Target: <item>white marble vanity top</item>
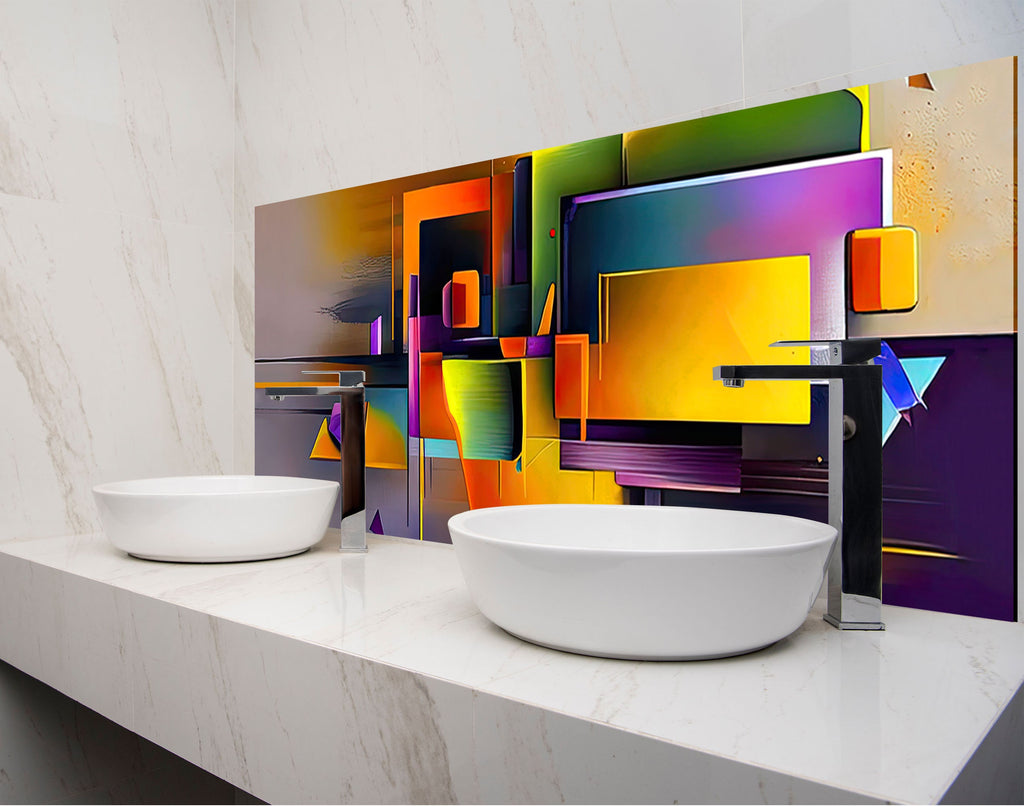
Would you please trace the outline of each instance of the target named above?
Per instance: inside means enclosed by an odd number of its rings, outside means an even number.
[[[430,690],[431,708],[446,743],[451,800],[572,798],[569,769],[553,775],[562,790],[529,789],[530,782],[494,784],[481,757],[489,719],[512,720],[499,709],[488,718],[485,703],[539,709],[546,719],[559,715],[589,736],[598,726],[657,741],[641,745],[653,756],[636,764],[658,776],[658,754],[676,747],[702,759],[701,775],[726,760],[770,772],[765,798],[872,799],[917,802],[939,801],[1024,682],[1024,625],[885,606],[886,632],[840,632],[826,625],[816,609],[798,632],[766,650],[733,659],[693,662],[635,662],[582,657],[534,646],[506,634],[481,617],[468,596],[451,546],[370,535],[367,555],[339,554],[335,534],[308,553],[274,561],[213,565],[164,564],[133,559],[113,548],[101,535],[10,542],[0,546],[0,655],[142,733],[265,798],[333,800],[336,790],[276,791],[252,770],[233,773],[227,755],[257,758],[256,739],[245,738],[245,719],[227,727],[238,752],[220,749],[212,758],[209,737],[192,740],[193,721],[174,729],[145,723],[157,718],[161,669],[170,675],[176,659],[150,636],[164,629],[145,621],[154,601],[176,606],[180,624],[200,615],[210,621],[216,653],[232,652],[228,635],[249,635],[268,655],[301,645],[311,664],[322,663],[308,645],[371,661],[385,674],[407,669]],[[561,722],[543,722],[536,737],[525,728],[492,751],[502,765],[516,765],[515,753],[535,756],[533,764],[588,765],[599,755],[603,733],[593,735],[594,749],[559,749]],[[75,670],[96,675],[119,660],[99,657],[107,646],[137,655],[125,702],[73,680]],[[444,711],[448,691],[454,707],[472,710],[473,786],[461,789],[458,741],[446,735],[457,717]],[[283,695],[265,715],[268,724],[295,735],[311,717],[291,716]],[[322,675],[290,659],[292,687],[313,689]],[[219,701],[240,700],[226,671],[231,661],[219,654]],[[188,654],[197,627],[189,626],[165,640]],[[723,786],[712,793],[725,800],[745,800],[744,791]],[[661,791],[637,784],[634,790],[642,800],[654,800]],[[72,603],[49,612],[41,600],[63,598]],[[97,612],[76,620],[76,613],[94,599]],[[457,691],[471,692],[471,706],[458,705]],[[784,792],[773,775],[798,780]],[[353,798],[371,797],[376,790],[349,790]],[[800,789],[800,780],[836,789]],[[263,677],[272,678],[273,659],[264,662]],[[578,775],[600,775],[600,770],[579,768]],[[247,632],[226,630],[230,623],[252,629]],[[700,618],[701,613],[679,613],[679,619]],[[698,787],[697,799],[712,799]]]

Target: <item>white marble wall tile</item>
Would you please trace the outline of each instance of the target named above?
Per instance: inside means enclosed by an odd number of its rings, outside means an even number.
[[[154,218],[229,228],[231,224],[233,116],[232,111],[233,53],[233,7],[227,0],[198,0],[169,4],[60,0],[43,5],[29,0],[14,0],[0,4],[0,28],[5,34],[0,61],[0,192],[76,204]]]
[[[745,0],[742,11],[745,96],[765,103],[797,88],[800,95],[892,78],[929,69],[939,69],[1021,52],[1024,10],[1015,0],[974,0],[957,3],[937,3],[932,0],[792,0],[783,4],[767,0]]]
[[[917,73],[941,70],[1024,53],[1024,31],[981,43],[972,43],[948,52],[932,53],[923,56],[903,55],[894,60],[883,64],[849,70],[845,72],[800,84],[746,96],[745,106],[751,107],[863,85],[886,81]]]
[[[0,540],[94,530],[97,524],[89,488],[98,481],[132,476],[223,471],[231,467],[234,448],[232,354],[235,315],[232,288],[234,9],[232,0],[188,0],[178,3],[150,3],[11,0],[0,5],[3,46],[0,56],[0,380],[8,392],[0,440]]]
[[[739,101],[742,97],[739,0],[678,3],[646,2],[510,2],[478,3],[465,0],[327,4],[318,2],[245,0],[238,5],[236,188],[236,213],[239,229],[245,230],[256,205],[577,140],[698,114],[704,108]]]
[[[368,3],[328,3],[299,0],[241,0],[237,5],[236,197],[236,229],[248,232],[256,205],[423,171],[420,83],[422,66],[417,58],[419,0],[406,3],[396,0]]]
[[[743,97],[739,2],[589,2],[516,0],[488,3],[424,0],[421,51],[425,158],[431,168],[551,146],[651,125],[657,121],[691,118],[704,108],[737,100]]]
[[[0,540],[93,531],[98,525],[90,487],[103,480],[175,473],[218,472],[230,466],[233,443],[231,410],[232,320],[234,316],[230,281],[231,233],[14,196],[0,196],[0,375],[5,385],[5,427],[0,433]]]

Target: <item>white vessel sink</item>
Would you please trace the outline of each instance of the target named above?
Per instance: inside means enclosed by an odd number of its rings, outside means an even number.
[[[538,505],[488,508],[461,513],[449,519],[449,529],[469,592],[484,615],[509,633],[540,645],[587,655],[633,659],[682,660],[723,657],[757,650],[780,640],[800,627],[817,595],[837,533],[830,525],[793,517],[697,508],[581,505]]]
[[[123,481],[97,485],[93,490],[106,536],[118,548],[139,558],[183,562],[226,562],[283,557],[304,551],[321,540],[327,527],[340,486],[338,482],[315,479],[268,476],[194,476]]]

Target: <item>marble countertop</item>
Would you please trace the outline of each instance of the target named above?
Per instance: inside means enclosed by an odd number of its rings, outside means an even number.
[[[486,731],[484,702],[510,704],[565,718],[587,736],[598,728],[645,739],[654,760],[636,762],[656,774],[657,754],[675,749],[700,759],[702,774],[725,760],[779,778],[758,778],[764,799],[806,798],[935,802],[942,797],[1012,700],[1019,711],[1024,673],[1024,625],[885,606],[886,632],[842,632],[825,625],[817,608],[798,632],[767,649],[738,658],[693,662],[635,662],[582,657],[524,643],[489,623],[471,602],[451,546],[370,535],[366,555],[340,554],[331,535],[307,554],[266,562],[206,565],[154,563],[127,557],[98,535],[18,541],[0,547],[0,655],[102,712],[231,780],[227,756],[257,757],[238,725],[226,728],[237,747],[209,756],[210,738],[190,734],[201,715],[176,731],[143,723],[147,708],[157,710],[159,678],[176,663],[162,644],[145,649],[153,631],[144,614],[156,601],[179,611],[177,632],[167,640],[189,652],[197,630],[183,613],[213,622],[218,664],[229,665],[226,634],[253,635],[259,652],[271,653],[320,647],[335,655],[364,660],[391,675],[405,669],[428,688],[441,735],[454,717],[443,712],[444,692],[470,691],[475,788],[446,790],[453,800],[565,798],[569,773],[558,772],[560,790],[517,790],[515,781],[493,790],[478,746]],[[112,677],[122,673],[100,657],[103,645],[145,666],[145,692],[136,671],[125,702],[71,678],[70,669],[107,668]],[[233,773],[233,782],[264,798],[331,799],[337,791],[277,792],[251,770]],[[540,766],[560,756],[555,727],[546,723],[547,736],[510,738]],[[458,777],[458,749],[445,738],[449,775]],[[297,731],[282,706],[270,717],[287,733]],[[300,688],[317,676],[289,662]],[[221,668],[219,700],[236,698]],[[714,790],[726,800],[747,800],[743,790]],[[637,784],[635,792],[648,801],[662,796]],[[434,800],[434,795],[412,792],[398,800]],[[493,751],[511,766],[507,747]],[[94,601],[97,612],[86,617],[80,612]],[[67,601],[48,610],[42,599],[61,601]],[[379,791],[348,789],[364,798]],[[597,749],[604,734],[591,737]]]

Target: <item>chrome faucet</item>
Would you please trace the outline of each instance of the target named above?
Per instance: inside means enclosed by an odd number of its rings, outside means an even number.
[[[264,388],[265,394],[272,399],[280,401],[287,397],[304,396],[332,396],[340,398],[353,395],[362,397],[366,374],[363,370],[322,371],[303,370],[303,374],[329,375],[337,376],[337,384],[319,386],[290,386],[284,385]],[[367,552],[365,528],[350,528],[345,526],[344,504],[345,478],[343,456],[339,461],[339,480],[341,501],[341,539],[340,550],[346,552]],[[342,400],[342,436],[347,432],[344,411],[344,404]]]
[[[717,366],[712,376],[728,387],[742,387],[745,380],[826,380],[828,384],[828,466],[829,522],[839,533],[839,542],[829,561],[826,621],[839,629],[881,630],[885,628],[881,620],[882,525],[881,463],[882,441],[882,367],[869,362],[881,353],[879,338],[825,341],[778,341],[771,346],[805,346],[828,349],[828,363],[816,365]]]

